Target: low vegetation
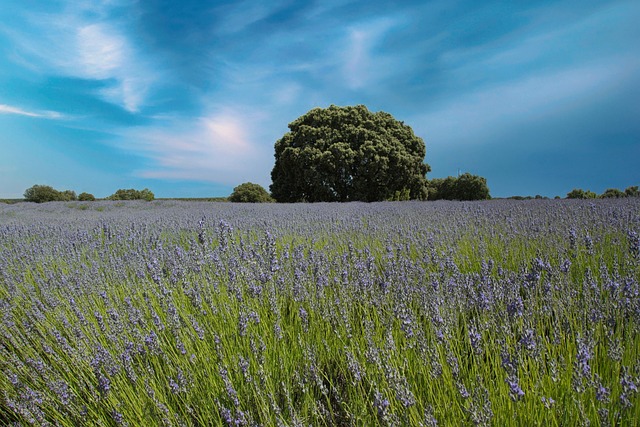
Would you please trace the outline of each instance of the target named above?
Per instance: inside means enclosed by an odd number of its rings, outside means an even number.
[[[595,193],[589,190],[574,189],[567,194],[567,199],[584,199],[607,198],[637,197],[640,197],[640,191],[638,186],[628,186],[624,192],[618,189],[612,188],[607,189],[599,196]]]
[[[75,192],[71,190],[60,191],[48,185],[35,185],[25,190],[24,201],[29,202],[42,203],[56,201],[96,201],[95,195],[85,192],[81,192],[77,197]],[[141,200],[152,201],[155,197],[152,191],[146,188],[142,190],[128,189],[120,189],[106,199],[108,200]]]
[[[119,201],[99,201],[80,211],[68,203],[0,205],[0,335],[0,425],[210,426],[299,425],[329,426],[589,425],[634,425],[640,417],[640,198],[580,201],[518,201],[340,204],[251,204]]]

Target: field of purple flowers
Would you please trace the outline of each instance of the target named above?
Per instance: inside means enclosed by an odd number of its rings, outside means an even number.
[[[261,205],[170,201],[21,204],[0,205],[0,424],[48,426],[283,426],[634,425],[640,418],[640,198],[611,200],[562,200]]]

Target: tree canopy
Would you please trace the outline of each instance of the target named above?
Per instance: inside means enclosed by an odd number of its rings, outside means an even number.
[[[598,195],[593,191],[576,188],[569,192],[566,197],[569,199],[584,199],[607,198],[640,197],[640,191],[637,186],[628,186],[624,192],[618,189],[614,188],[609,188],[605,190],[602,194]]]
[[[595,198],[597,197],[596,193],[593,192],[589,190],[586,190],[586,191],[582,189],[576,188],[567,193],[567,198],[570,199],[588,199]]]
[[[96,200],[94,195],[90,193],[85,192],[78,194],[78,200],[81,201],[94,201]]]
[[[40,203],[52,201],[69,201],[76,200],[76,194],[74,191],[70,190],[59,191],[48,185],[35,185],[24,191],[24,201]]]
[[[599,197],[602,198],[620,198],[628,196],[622,191],[618,189],[614,188],[609,188],[604,191]]]
[[[429,200],[484,200],[490,198],[490,192],[485,178],[468,173],[464,173],[458,177],[437,178],[429,181]]]
[[[273,197],[279,202],[362,201],[370,202],[397,198],[399,194],[408,194],[410,199],[426,199],[427,194],[425,174],[431,169],[424,161],[426,152],[424,141],[413,133],[411,128],[385,112],[370,112],[364,105],[341,107],[333,105],[325,109],[314,108],[288,125],[291,130],[275,143],[275,165],[271,173],[272,181],[270,188]]]
[[[630,186],[626,188],[624,194],[628,197],[640,197],[640,190],[638,186]]]
[[[106,199],[113,200],[142,200],[151,201],[155,199],[154,193],[146,188],[142,190],[128,189],[120,189],[113,194]]]
[[[233,192],[228,199],[230,202],[251,203],[256,203],[273,202],[274,200],[266,190],[258,184],[247,182],[234,188]]]

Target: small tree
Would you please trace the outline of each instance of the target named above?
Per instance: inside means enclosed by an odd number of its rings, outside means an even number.
[[[39,203],[62,200],[62,196],[59,191],[50,186],[44,185],[34,185],[25,191],[24,194],[25,201]]]
[[[75,191],[71,190],[67,190],[60,192],[60,199],[58,200],[65,201],[73,201],[77,200],[77,197]]]
[[[274,200],[264,188],[258,184],[247,182],[234,188],[233,192],[228,199],[230,202],[251,203],[256,203],[273,202]]]
[[[626,197],[626,194],[618,189],[613,188],[609,188],[603,193],[598,197],[603,198],[617,198]]]
[[[567,198],[570,199],[585,199],[586,197],[584,190],[575,188],[576,189],[574,189],[567,193]]]
[[[486,179],[482,177],[468,173],[464,173],[457,178],[456,187],[456,200],[485,200],[490,198],[489,190]]]
[[[89,193],[83,192],[78,195],[78,200],[81,201],[94,201],[96,200],[94,195]]]
[[[630,186],[625,189],[625,193],[627,197],[640,197],[640,191],[638,186]]]
[[[154,194],[148,189],[146,188],[140,191],[133,189],[121,189],[117,190],[114,194],[108,197],[109,200],[143,200],[150,201],[154,200]]]
[[[483,200],[490,199],[489,189],[485,178],[467,173],[465,173],[456,178],[451,176],[446,178],[434,179],[430,180],[428,184],[429,190],[429,194],[428,198],[431,200]]]
[[[570,199],[592,199],[597,197],[597,195],[593,192],[589,190],[575,189],[574,189],[568,193],[567,194],[567,198]]]
[[[145,200],[148,201],[153,201],[155,197],[153,192],[152,192],[147,188],[145,188],[139,192],[139,199]]]

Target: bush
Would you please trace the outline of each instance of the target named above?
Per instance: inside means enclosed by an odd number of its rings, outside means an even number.
[[[429,194],[428,198],[432,200],[483,200],[490,199],[489,189],[485,178],[467,173],[465,173],[456,178],[451,176],[443,179],[439,178],[433,179],[428,182]]]
[[[113,194],[106,199],[113,200],[143,200],[150,201],[154,200],[154,194],[148,189],[146,188],[142,190],[128,189],[120,189]]]
[[[626,194],[618,189],[613,188],[609,188],[603,193],[598,197],[603,198],[619,198],[626,197]]]
[[[63,201],[73,201],[77,200],[77,197],[75,191],[70,190],[66,190],[62,192],[60,192],[60,200]]]
[[[24,197],[25,201],[30,202],[40,203],[54,201],[71,201],[76,200],[76,193],[71,190],[59,191],[50,186],[44,185],[35,185],[24,191]]]
[[[250,182],[246,182],[234,188],[233,192],[228,199],[230,202],[253,203],[273,202],[274,200],[264,188],[258,184],[255,184]]]
[[[592,199],[597,197],[597,195],[593,192],[589,190],[583,191],[585,190],[579,189],[574,189],[568,193],[567,194],[567,198],[570,199]]]
[[[630,186],[625,189],[625,195],[628,197],[640,197],[640,191],[638,186]]]
[[[84,192],[78,196],[78,200],[81,201],[94,201],[96,200],[93,194],[92,194]]]

